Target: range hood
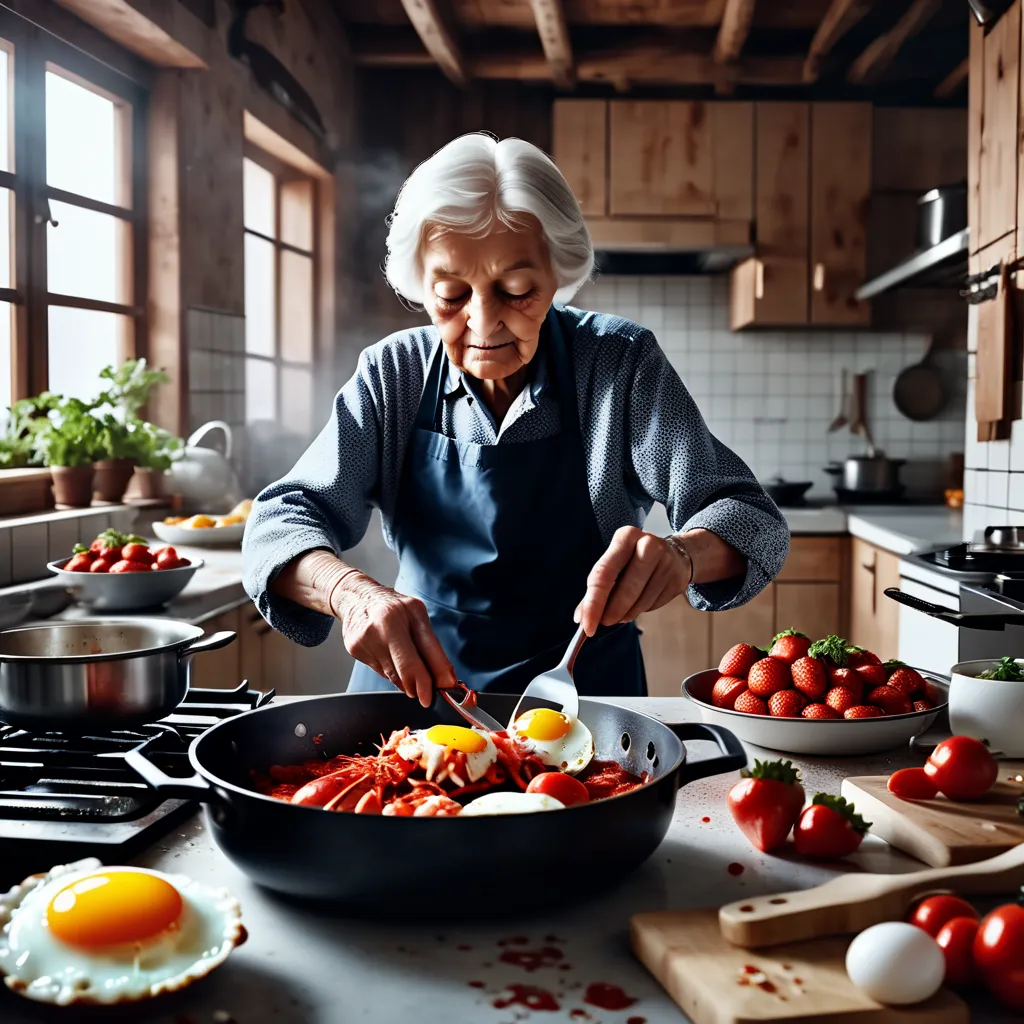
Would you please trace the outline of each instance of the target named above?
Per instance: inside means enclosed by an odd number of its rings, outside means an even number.
[[[918,251],[889,270],[862,285],[855,293],[857,299],[865,300],[899,287],[942,287],[961,283],[966,273],[969,242],[969,228],[963,228],[934,246]]]
[[[754,253],[749,224],[700,218],[618,218],[612,217],[587,220],[598,267],[605,274],[667,275],[720,274]]]
[[[690,276],[698,275],[724,274],[736,263],[753,254],[753,246],[742,250],[672,251],[650,251],[638,250],[612,251],[595,249],[595,260],[598,271],[605,275]]]

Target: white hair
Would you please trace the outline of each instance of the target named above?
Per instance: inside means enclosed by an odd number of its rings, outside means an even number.
[[[385,272],[388,282],[404,299],[422,304],[424,299],[421,248],[427,230],[438,228],[478,237],[486,234],[499,224],[515,229],[523,228],[523,214],[533,215],[540,224],[558,282],[555,301],[567,303],[590,277],[594,266],[593,246],[580,208],[561,172],[547,155],[530,143],[513,137],[500,141],[485,133],[470,133],[454,139],[415,169],[401,188],[389,224]]]

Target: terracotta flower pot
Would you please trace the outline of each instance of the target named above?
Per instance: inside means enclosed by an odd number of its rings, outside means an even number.
[[[92,485],[94,470],[92,465],[78,467],[50,466],[54,495],[56,504],[71,507],[88,507],[92,500]]]
[[[165,485],[166,473],[161,470],[156,470],[146,467],[136,467],[134,476],[132,480],[132,487],[133,497],[142,500],[146,500],[164,497],[165,493]]]
[[[99,501],[117,503],[121,501],[135,468],[134,463],[129,459],[100,460],[94,464],[95,474],[93,481],[93,498]]]

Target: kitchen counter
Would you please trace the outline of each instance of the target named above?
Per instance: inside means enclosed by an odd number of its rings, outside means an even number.
[[[158,842],[137,863],[172,873],[182,873],[211,886],[226,887],[240,899],[250,939],[213,976],[181,992],[121,1013],[104,1013],[101,1019],[144,1024],[211,1024],[216,1021],[244,1024],[344,1024],[361,1021],[401,1024],[512,1024],[514,1009],[496,1010],[491,1004],[511,982],[535,985],[558,994],[561,1011],[532,1013],[518,1006],[518,1020],[626,1024],[627,1017],[642,1018],[649,1024],[679,1024],[687,1019],[652,978],[630,955],[627,923],[634,912],[712,906],[757,894],[807,888],[835,876],[835,869],[755,852],[732,824],[724,798],[736,775],[699,780],[680,791],[676,814],[665,841],[646,864],[614,892],[574,909],[550,912],[513,922],[489,923],[484,908],[477,924],[446,925],[422,920],[396,926],[355,921],[277,899],[252,885],[215,847],[199,814]],[[836,793],[844,776],[887,772],[914,762],[898,750],[893,754],[852,759],[800,759],[808,796],[821,789]],[[569,970],[541,969],[532,973],[498,962],[500,939],[514,934],[528,937],[533,949],[559,938]],[[901,873],[921,866],[870,835],[850,863],[850,869]],[[0,1020],[7,1024],[87,1019],[73,1011],[47,1011],[0,988]],[[595,980],[618,985],[638,1001],[625,1012],[607,1012],[582,1004],[581,992]],[[684,699],[618,699],[618,703],[676,723],[697,718],[697,711]],[[475,887],[461,895],[452,882],[458,879],[458,864],[437,865],[438,883],[451,885],[451,897],[486,905],[488,894]],[[983,1024],[1009,1024],[1013,1017],[979,998],[972,1019]],[[529,905],[529,892],[508,879],[495,885],[493,898]],[[572,886],[571,849],[552,853],[551,866]],[[703,742],[688,745],[693,759],[712,755],[714,746]],[[769,753],[749,746],[750,760]],[[745,868],[736,878],[727,868],[732,863]],[[573,1009],[586,1009],[590,1017],[570,1016]]]

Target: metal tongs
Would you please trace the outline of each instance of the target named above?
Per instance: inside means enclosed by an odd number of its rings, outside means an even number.
[[[470,725],[484,731],[502,732],[506,727],[482,709],[477,704],[477,694],[461,682],[457,682],[455,687],[448,689],[436,689],[434,707],[435,711],[443,712],[446,705],[452,709]],[[464,695],[462,701],[457,700],[452,693],[457,690],[463,691]]]

